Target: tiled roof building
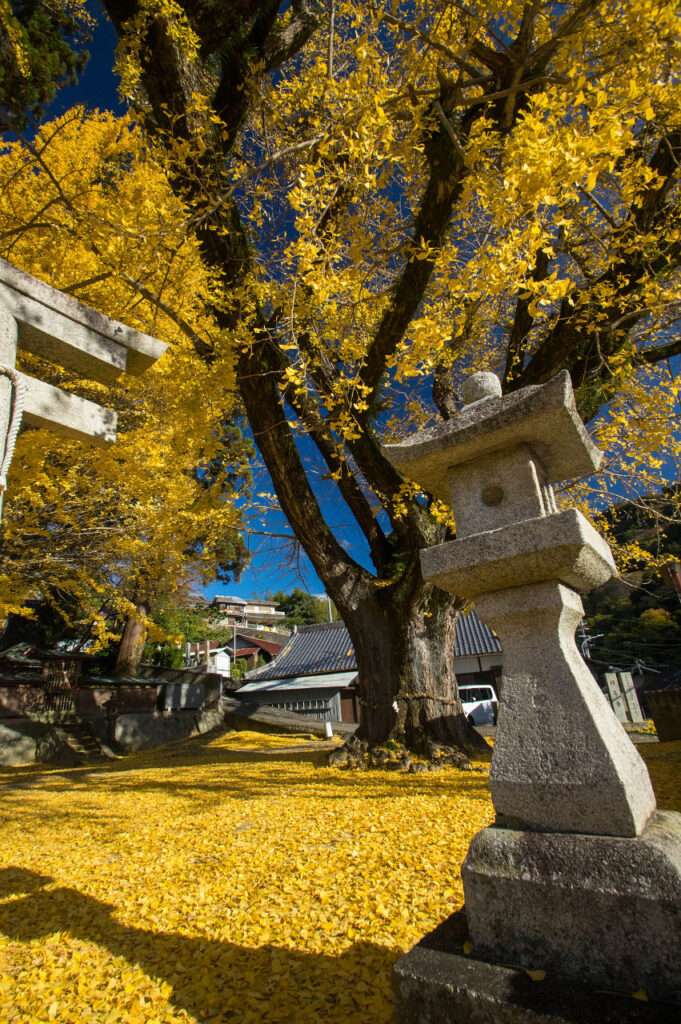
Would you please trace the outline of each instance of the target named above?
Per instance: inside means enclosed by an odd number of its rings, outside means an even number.
[[[277,656],[270,664],[262,666],[247,674],[248,681],[267,679],[277,679],[305,674],[318,674],[343,671],[356,671],[354,651],[347,629],[341,621],[332,623],[303,626],[290,636]]]
[[[469,613],[460,615],[456,624],[455,647],[455,657],[490,655],[501,653],[502,649],[500,641],[489,627],[481,622],[474,610]]]
[[[247,673],[244,686],[239,689],[239,695],[262,704],[300,712],[317,718],[347,721],[358,721],[358,704],[356,688],[357,669],[353,646],[346,627],[342,622],[303,626],[291,635],[277,656],[269,663]],[[501,664],[501,646],[497,636],[472,612],[457,619],[455,646],[455,672],[460,683],[489,682],[494,680]]]
[[[346,627],[342,622],[300,626],[296,633],[292,634],[272,662],[246,674],[248,681],[278,679],[306,674],[318,674],[356,670],[356,663],[353,646]],[[455,647],[455,657],[462,658],[501,654],[501,643],[490,628],[483,623],[472,610],[469,614],[459,616],[456,626]]]

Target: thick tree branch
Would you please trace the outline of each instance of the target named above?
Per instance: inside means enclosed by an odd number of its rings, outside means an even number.
[[[368,501],[345,458],[334,441],[333,436],[315,401],[306,394],[297,394],[294,386],[285,387],[283,374],[289,362],[268,330],[262,334],[268,347],[268,357],[277,369],[278,382],[285,399],[296,413],[321,455],[329,471],[335,480],[342,497],[355,518],[369,546],[372,561],[378,573],[382,572],[392,552]]]
[[[516,376],[522,372],[526,340],[533,325],[535,317],[530,313],[530,306],[534,296],[532,292],[522,295],[517,299],[515,315],[507,349],[506,363],[503,378],[505,387]],[[531,278],[536,282],[544,280],[547,274],[549,259],[544,250],[538,250]]]
[[[671,358],[674,356],[681,354],[681,339],[656,348],[646,349],[636,354],[636,361],[643,363],[653,365]]]
[[[450,223],[453,207],[461,188],[465,172],[461,145],[454,147],[449,133],[437,120],[439,127],[430,131],[426,140],[426,154],[430,167],[430,175],[412,230],[412,256],[406,263],[393,291],[392,299],[381,319],[360,375],[362,382],[374,393],[385,370],[387,361],[396,350],[416,311],[431,277],[439,250]],[[418,255],[422,245],[426,247],[423,256]],[[446,115],[446,107],[443,102],[441,109]]]
[[[274,70],[300,50],[311,36],[319,24],[319,18],[314,9],[314,5],[307,0],[292,0],[291,7],[295,15],[285,27],[275,26],[268,36],[262,48],[266,66],[268,71]]]
[[[437,253],[451,218],[453,207],[466,172],[462,145],[447,115],[460,101],[460,88],[452,87],[448,95],[433,101],[433,109],[440,123],[439,131],[429,133],[426,147],[431,173],[415,222],[412,237],[414,251],[423,243],[428,247],[428,256],[408,262],[395,286],[392,300],[382,318],[368,353],[361,375],[362,381],[374,392],[386,367],[387,361],[395,351],[418,307],[432,274]],[[478,40],[472,43],[469,53],[496,74],[496,88],[492,94],[481,96],[469,115],[472,120],[480,115],[494,95],[495,118],[501,131],[508,131],[527,98],[527,91],[544,80],[546,67],[564,40],[578,29],[601,0],[586,0],[556,27],[552,39],[534,52],[530,52],[538,6],[536,2],[526,4],[517,41],[505,52],[496,51]],[[429,46],[435,41],[428,38]]]
[[[645,232],[658,225],[664,214],[664,203],[671,189],[681,176],[681,130],[676,130],[660,140],[648,165],[661,180],[653,181],[636,204],[634,214],[637,227],[640,231]]]
[[[254,437],[274,484],[281,507],[298,539],[318,573],[322,576],[332,599],[343,606],[354,604],[371,583],[372,577],[346,553],[337,541],[325,521],[302,464],[276,385],[278,367],[272,364],[268,345],[260,340],[241,355],[238,368],[241,392]]]
[[[432,393],[433,400],[443,420],[453,419],[457,415],[458,407],[457,398],[453,391],[452,384],[451,366],[441,361],[435,367],[433,378]]]

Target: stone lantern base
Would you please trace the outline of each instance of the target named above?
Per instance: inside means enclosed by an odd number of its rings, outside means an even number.
[[[681,814],[657,811],[639,837],[631,838],[564,833],[545,833],[490,827],[475,835],[462,868],[470,942],[477,956],[531,968],[542,968],[549,973],[587,985],[627,993],[643,990],[649,998],[681,1003]]]
[[[447,948],[434,948],[431,937],[427,937],[398,961],[393,971],[393,997],[396,1024],[679,1024],[679,1005],[651,1001],[642,1001],[613,992],[598,991],[586,986],[550,977],[536,982],[521,968],[491,963]]]
[[[677,1022],[681,1013],[681,814],[657,811],[639,838],[626,838],[565,833],[543,833],[495,827],[486,828],[473,839],[462,869],[467,910],[454,915],[398,962],[393,976],[397,1024],[519,1024],[524,1021],[608,1024]],[[473,952],[465,956],[463,943],[468,938]],[[539,968],[541,982],[530,975]]]

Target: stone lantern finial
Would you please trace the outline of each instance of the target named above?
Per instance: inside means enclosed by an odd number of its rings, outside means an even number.
[[[497,375],[491,372],[483,371],[471,374],[464,382],[462,386],[462,397],[464,405],[470,405],[489,397],[500,397],[502,393],[501,383]]]

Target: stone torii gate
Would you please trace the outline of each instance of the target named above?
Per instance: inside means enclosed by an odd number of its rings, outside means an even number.
[[[159,340],[124,325],[84,305],[77,300],[0,259],[0,518],[7,475],[20,423],[45,428],[55,433],[107,446],[116,440],[117,413],[26,374],[16,372],[15,366],[18,349],[28,351],[92,380],[107,384],[113,383],[123,372],[139,375],[160,358],[167,346]]]

